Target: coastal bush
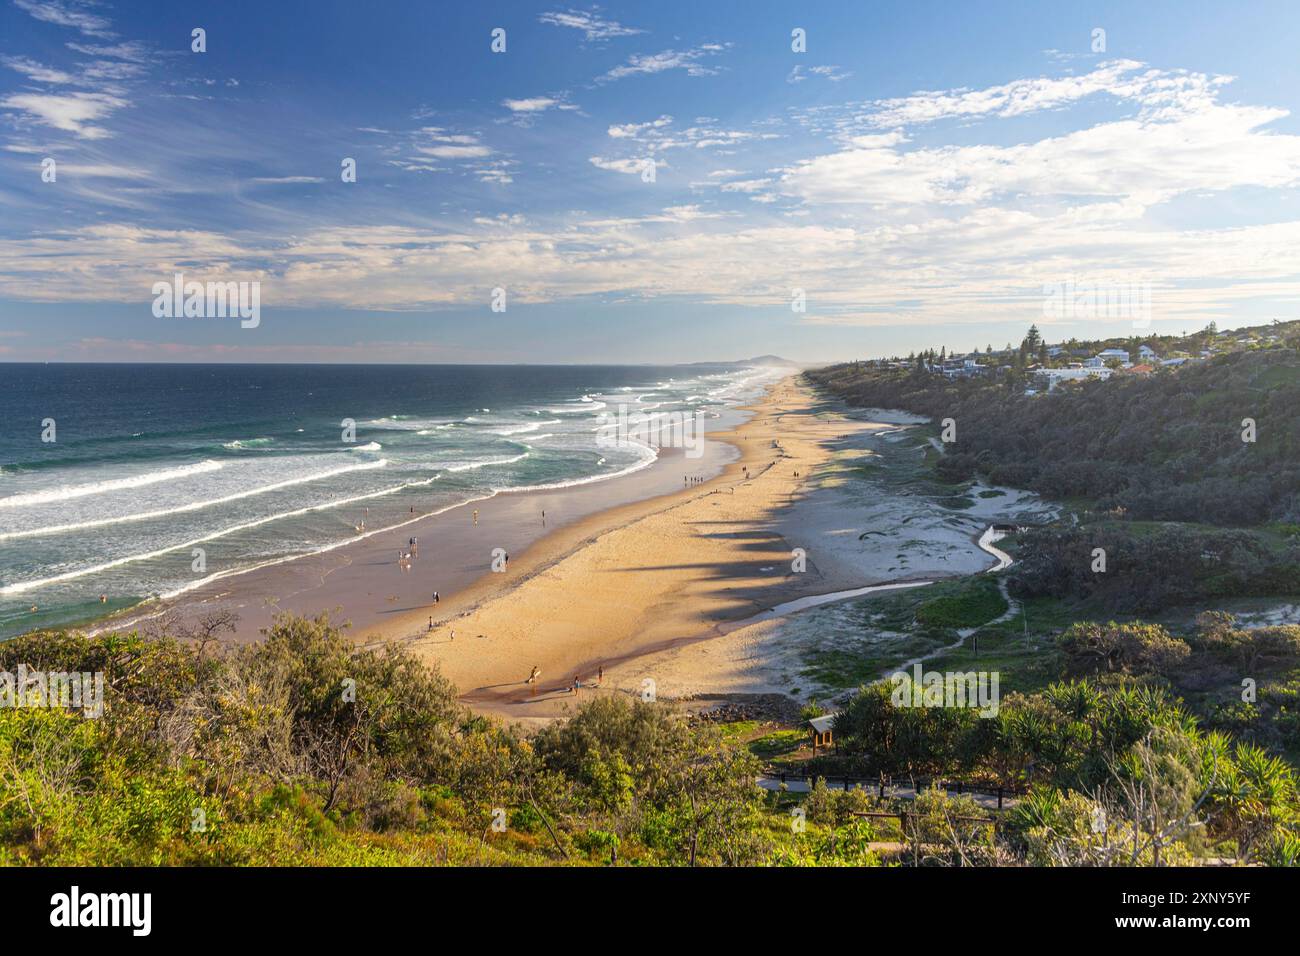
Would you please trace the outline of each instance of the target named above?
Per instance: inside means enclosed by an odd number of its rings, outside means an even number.
[[[600,697],[536,740],[463,710],[450,683],[401,648],[360,650],[327,619],[278,618],[263,642],[219,651],[193,642],[128,635],[32,634],[0,646],[0,663],[7,669],[102,671],[106,703],[99,719],[57,707],[0,707],[0,862],[131,865],[556,861],[564,859],[574,834],[608,832],[621,840],[626,856],[664,862],[734,863],[759,861],[767,847],[758,818],[757,758],[710,727],[694,729],[664,705]],[[662,839],[654,848],[634,844],[640,820]],[[504,835],[491,829],[498,808],[506,808],[508,824]]]
[[[1017,597],[1048,597],[1095,603],[1108,613],[1154,613],[1167,608],[1225,598],[1292,593],[1300,589],[1300,549],[1292,544],[1280,547],[1259,532],[1170,526],[1143,527],[1112,523],[1031,529],[1023,534],[1015,565],[1008,571],[1010,592]],[[1097,548],[1105,552],[1105,571],[1093,571]]]
[[[1112,621],[1106,624],[1080,622],[1073,625],[1060,636],[1057,643],[1071,662],[1089,669],[1104,667],[1105,672],[1150,673],[1162,674],[1187,661],[1191,648],[1184,642],[1170,635],[1165,628],[1157,624],[1130,623],[1118,624]]]
[[[1300,363],[1293,348],[1231,353],[1178,370],[1067,385],[1046,394],[1025,395],[1025,378],[1018,374],[950,380],[939,374],[853,363],[807,372],[808,378],[837,397],[859,407],[897,408],[939,419],[951,417],[959,423],[958,440],[937,463],[938,474],[951,483],[980,476],[994,484],[1026,488],[1052,498],[1088,498],[1100,509],[1122,508],[1134,518],[1244,526],[1300,518],[1300,419],[1293,412],[1300,403]],[[1241,441],[1241,420],[1254,418],[1259,434],[1252,444]]]

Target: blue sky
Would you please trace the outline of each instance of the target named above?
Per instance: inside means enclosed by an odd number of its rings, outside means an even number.
[[[1050,340],[1132,333],[1127,318],[1043,316],[1044,288],[1068,280],[1150,287],[1154,332],[1295,318],[1300,281],[1300,63],[1293,50],[1300,14],[1294,4],[870,3],[686,3],[589,5],[502,3],[83,3],[72,0],[0,0],[0,360],[623,362],[707,361],[770,352],[810,361],[1015,341],[1036,321]],[[250,330],[229,319],[155,319],[151,287],[178,272],[195,281],[259,281],[263,321]],[[207,52],[191,52],[192,28],[205,29]],[[507,311],[490,311],[493,288],[506,289]],[[357,182],[341,181],[342,159],[356,159]],[[506,52],[491,52],[492,29],[506,30]],[[806,52],[792,51],[793,29],[806,31]],[[55,160],[56,181],[42,181],[44,159]]]

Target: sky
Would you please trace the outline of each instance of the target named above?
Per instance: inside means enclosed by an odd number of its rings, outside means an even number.
[[[1300,4],[860,2],[520,3],[0,0],[0,361],[665,363],[737,359],[768,352],[806,363],[1017,342],[1035,322],[1049,341],[1229,328],[1300,317],[1300,59],[1295,53]],[[154,315],[154,283],[185,280],[258,282],[261,321]],[[1049,290],[1076,287],[1145,289],[1151,308],[1142,319],[1097,309],[1045,310]]]

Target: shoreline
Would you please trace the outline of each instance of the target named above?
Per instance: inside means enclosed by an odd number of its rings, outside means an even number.
[[[279,611],[310,615],[329,613],[332,623],[346,624],[353,639],[363,643],[390,639],[394,616],[413,621],[419,613],[446,616],[464,605],[466,591],[480,601],[484,594],[512,585],[537,567],[536,545],[571,531],[576,525],[606,516],[609,523],[624,519],[619,510],[658,501],[686,490],[698,490],[707,479],[716,478],[739,453],[727,437],[752,414],[753,404],[729,408],[719,429],[706,432],[701,457],[689,459],[680,448],[661,447],[654,462],[633,471],[556,488],[506,488],[437,509],[306,554],[289,555],[215,576],[173,595],[156,598],[75,626],[89,634],[145,626],[158,619],[188,624],[216,611],[231,610],[240,616],[236,632],[225,641],[257,641]],[[493,547],[510,555],[504,581],[491,572]],[[420,549],[403,572],[395,556],[416,537]],[[685,477],[701,480],[684,489]],[[431,597],[435,590],[441,599],[435,606]]]
[[[655,687],[656,662],[686,647],[706,645],[725,635],[722,628],[792,601],[893,581],[878,580],[814,535],[793,533],[787,523],[821,485],[813,476],[860,438],[911,424],[883,414],[868,420],[847,417],[858,410],[830,405],[792,376],[775,384],[753,409],[755,415],[726,436],[741,452],[717,477],[647,508],[645,502],[610,513],[570,548],[555,548],[538,572],[453,614],[436,617],[433,629],[414,634],[394,627],[385,639],[403,641],[452,680],[470,707],[518,722],[544,721],[562,715],[574,701],[573,678],[578,678],[585,696],[604,670],[601,692],[643,693]],[[845,517],[841,502],[816,506],[841,523]],[[804,547],[805,566],[796,570],[796,547]],[[536,684],[527,681],[534,666],[542,672]],[[706,667],[698,679],[710,682]]]
[[[403,643],[453,681],[467,707],[521,724],[550,722],[590,693],[655,693],[679,699],[777,693],[798,699],[797,650],[782,634],[787,618],[803,610],[984,570],[989,556],[977,540],[990,514],[1023,503],[1016,497],[954,516],[923,496],[899,496],[861,476],[863,462],[901,460],[909,428],[925,420],[905,413],[852,407],[827,400],[793,373],[768,386],[760,399],[731,409],[731,425],[708,433],[703,458],[688,461],[679,449],[663,449],[655,463],[632,474],[564,489],[503,491],[376,532],[372,538],[211,582],[151,616],[179,614],[191,620],[225,606],[242,614],[233,642],[255,640],[277,610],[311,614],[327,611],[361,648]],[[418,537],[423,555],[402,572],[395,557],[409,535]],[[491,572],[491,548],[511,554],[504,572]],[[534,666],[542,672],[535,684],[527,681]],[[99,629],[122,626],[109,619]]]

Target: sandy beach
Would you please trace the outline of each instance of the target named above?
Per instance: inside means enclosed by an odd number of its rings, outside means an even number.
[[[798,649],[782,629],[788,615],[802,610],[808,599],[872,586],[906,587],[948,576],[981,572],[990,557],[974,544],[987,524],[1035,503],[1011,490],[957,515],[924,496],[862,479],[862,462],[897,458],[892,446],[923,420],[897,411],[852,411],[827,402],[791,375],[771,387],[755,404],[733,412],[734,426],[711,431],[701,458],[687,458],[680,449],[663,448],[659,459],[643,471],[607,481],[548,491],[504,493],[401,524],[343,547],[213,581],[150,613],[193,619],[222,608],[240,615],[235,641],[255,640],[277,612],[328,613],[365,646],[404,642],[458,685],[464,701],[479,711],[530,724],[561,715],[593,692],[704,698],[719,694],[791,693]],[[419,554],[409,563],[397,559],[413,537]],[[906,460],[923,450],[899,444]]]
[[[942,535],[948,546],[971,552],[968,561],[898,573],[890,545],[860,540],[854,517],[834,492],[834,461],[839,454],[861,455],[862,436],[894,431],[919,419],[883,413],[855,420],[821,400],[791,376],[773,387],[747,423],[720,437],[737,447],[740,455],[715,478],[662,499],[634,504],[589,518],[534,545],[508,590],[484,580],[436,615],[430,632],[424,612],[393,621],[385,638],[406,641],[455,682],[474,709],[525,722],[554,717],[590,693],[622,692],[671,696],[717,692],[769,692],[783,690],[753,670],[754,659],[770,654],[770,623],[736,628],[736,623],[797,598],[883,582],[981,570],[988,562],[962,532],[945,526]],[[799,571],[796,547],[807,553]],[[582,685],[576,695],[570,690],[576,676]],[[541,679],[526,682],[535,666]]]

